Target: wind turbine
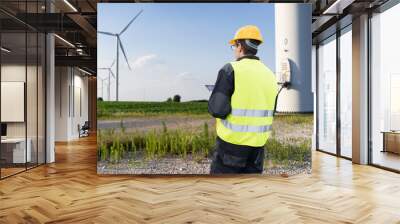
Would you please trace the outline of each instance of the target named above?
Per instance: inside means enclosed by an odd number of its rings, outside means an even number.
[[[103,89],[104,85],[104,80],[108,79],[106,78],[100,78],[101,84],[101,91],[102,95],[101,93],[101,97],[104,101],[104,87]]]
[[[122,43],[120,37],[129,27],[132,23],[143,11],[144,10],[141,10],[119,33],[114,33],[102,31],[97,31],[98,33],[110,36],[116,37],[117,44],[116,59],[116,64],[117,62],[116,69],[116,101],[119,101],[119,49],[120,47],[124,56],[129,69],[130,71],[131,69],[127,56]]]
[[[109,67],[97,68],[100,70],[108,70],[108,89],[107,87],[108,101],[112,100],[111,99],[110,94],[111,78],[111,74],[114,79],[116,78],[114,72],[113,74],[112,68],[115,63],[115,59]]]

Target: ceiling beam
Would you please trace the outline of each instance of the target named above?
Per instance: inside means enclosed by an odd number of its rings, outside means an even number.
[[[67,16],[72,20],[79,26],[80,26],[85,33],[86,35],[87,33],[88,38],[86,38],[86,41],[91,45],[89,46],[95,47],[97,43],[96,38],[97,40],[97,33],[96,28],[91,25],[87,20],[86,18],[79,14],[68,14]]]
[[[97,60],[95,57],[87,56],[55,56],[55,65],[58,66],[72,66],[87,67],[95,71],[97,66]]]

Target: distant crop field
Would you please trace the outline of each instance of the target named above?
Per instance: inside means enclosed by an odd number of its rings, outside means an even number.
[[[116,120],[131,117],[166,115],[203,115],[208,116],[208,103],[207,101],[175,102],[131,102],[127,101],[119,102],[115,102],[97,101],[97,115],[98,119],[105,120],[109,119]],[[274,118],[275,122],[281,121],[290,124],[313,124],[313,114],[277,114]]]
[[[184,102],[123,102],[109,102],[97,101],[97,113],[98,119],[115,119],[136,116],[149,116],[153,115],[174,114],[181,114],[206,115],[208,112],[208,103],[204,101]]]

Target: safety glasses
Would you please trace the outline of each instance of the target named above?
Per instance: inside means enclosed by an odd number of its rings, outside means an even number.
[[[230,46],[231,48],[231,50],[235,50],[238,46],[238,44],[235,44]]]

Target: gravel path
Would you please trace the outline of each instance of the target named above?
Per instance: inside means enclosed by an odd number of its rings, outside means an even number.
[[[166,175],[171,174],[208,174],[210,171],[210,167],[211,159],[204,159],[198,162],[195,161],[190,158],[185,159],[179,158],[167,157],[158,159],[146,161],[145,159],[130,160],[124,159],[120,163],[116,164],[98,161],[97,170],[99,174],[162,174]]]
[[[143,159],[132,160],[124,159],[120,163],[114,164],[106,162],[98,161],[97,166],[97,174],[131,174],[135,175],[144,174],[159,174],[164,175],[181,174],[179,175],[191,174],[202,175],[210,173],[210,169],[211,159],[207,158],[200,161],[196,161],[189,157],[185,159],[173,157],[164,158],[147,161]],[[285,175],[290,176],[302,173],[307,174],[311,173],[311,162],[297,163],[290,160],[288,166],[265,167],[263,174],[276,176]]]
[[[283,140],[286,138],[307,138],[311,139],[313,132],[313,124],[292,124],[278,120],[277,120],[273,122],[273,132],[275,133],[275,137],[279,140]]]

